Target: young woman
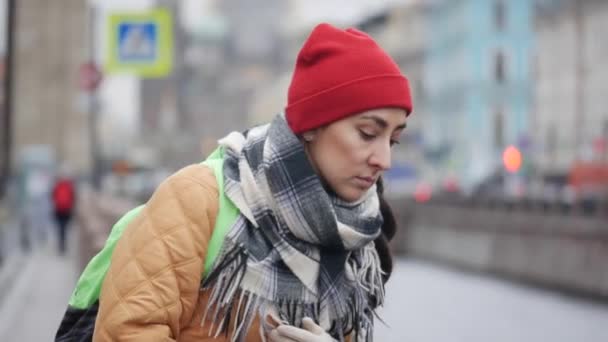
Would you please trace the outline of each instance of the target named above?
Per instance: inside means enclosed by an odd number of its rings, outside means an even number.
[[[396,64],[368,35],[355,29],[340,30],[326,23],[315,27],[299,53],[290,87],[285,112],[276,116],[270,124],[253,128],[243,133],[234,132],[219,141],[219,148],[204,163],[186,167],[162,183],[150,200],[129,222],[113,250],[98,300],[79,314],[77,308],[69,307],[57,336],[57,340],[93,339],[97,341],[332,341],[336,340],[369,341],[373,339],[374,310],[384,301],[384,286],[393,266],[387,244],[394,233],[395,223],[389,208],[382,198],[381,174],[391,166],[391,146],[398,142],[412,108],[409,85]]]

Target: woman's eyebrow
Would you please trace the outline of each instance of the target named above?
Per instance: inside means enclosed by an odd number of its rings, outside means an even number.
[[[362,119],[372,120],[373,121],[380,127],[384,129],[385,129],[389,126],[387,122],[383,119],[379,117],[371,115],[364,115],[366,116],[362,116]],[[408,124],[404,123],[395,128],[395,130],[406,129],[407,125]]]

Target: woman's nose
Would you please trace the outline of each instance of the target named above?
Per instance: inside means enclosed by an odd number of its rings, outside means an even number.
[[[391,148],[390,143],[383,143],[378,144],[374,149],[370,158],[370,162],[373,166],[378,168],[382,171],[390,169],[391,165]]]

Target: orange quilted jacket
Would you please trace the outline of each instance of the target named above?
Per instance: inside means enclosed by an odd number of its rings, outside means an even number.
[[[202,165],[192,165],[181,170],[161,184],[139,216],[134,219],[117,244],[112,256],[110,267],[103,283],[93,341],[229,341],[224,334],[217,338],[208,337],[210,318],[201,326],[203,311],[206,306],[208,293],[199,291],[204,262],[218,210],[218,186],[212,170]],[[255,321],[248,332],[247,342],[261,341],[259,334],[259,322]]]

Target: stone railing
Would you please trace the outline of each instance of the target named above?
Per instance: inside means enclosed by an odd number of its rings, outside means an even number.
[[[608,216],[602,207],[590,215],[584,215],[575,208],[519,203],[487,203],[438,201],[421,204],[413,201],[393,199],[392,204],[401,228],[393,243],[394,250],[412,255],[483,272],[487,272],[561,289],[574,291],[608,298],[608,221]]]
[[[102,249],[113,225],[128,211],[137,205],[131,201],[93,192],[92,190],[85,189],[79,193],[79,200],[76,214],[76,218],[78,229],[78,266],[81,271],[93,256]]]

